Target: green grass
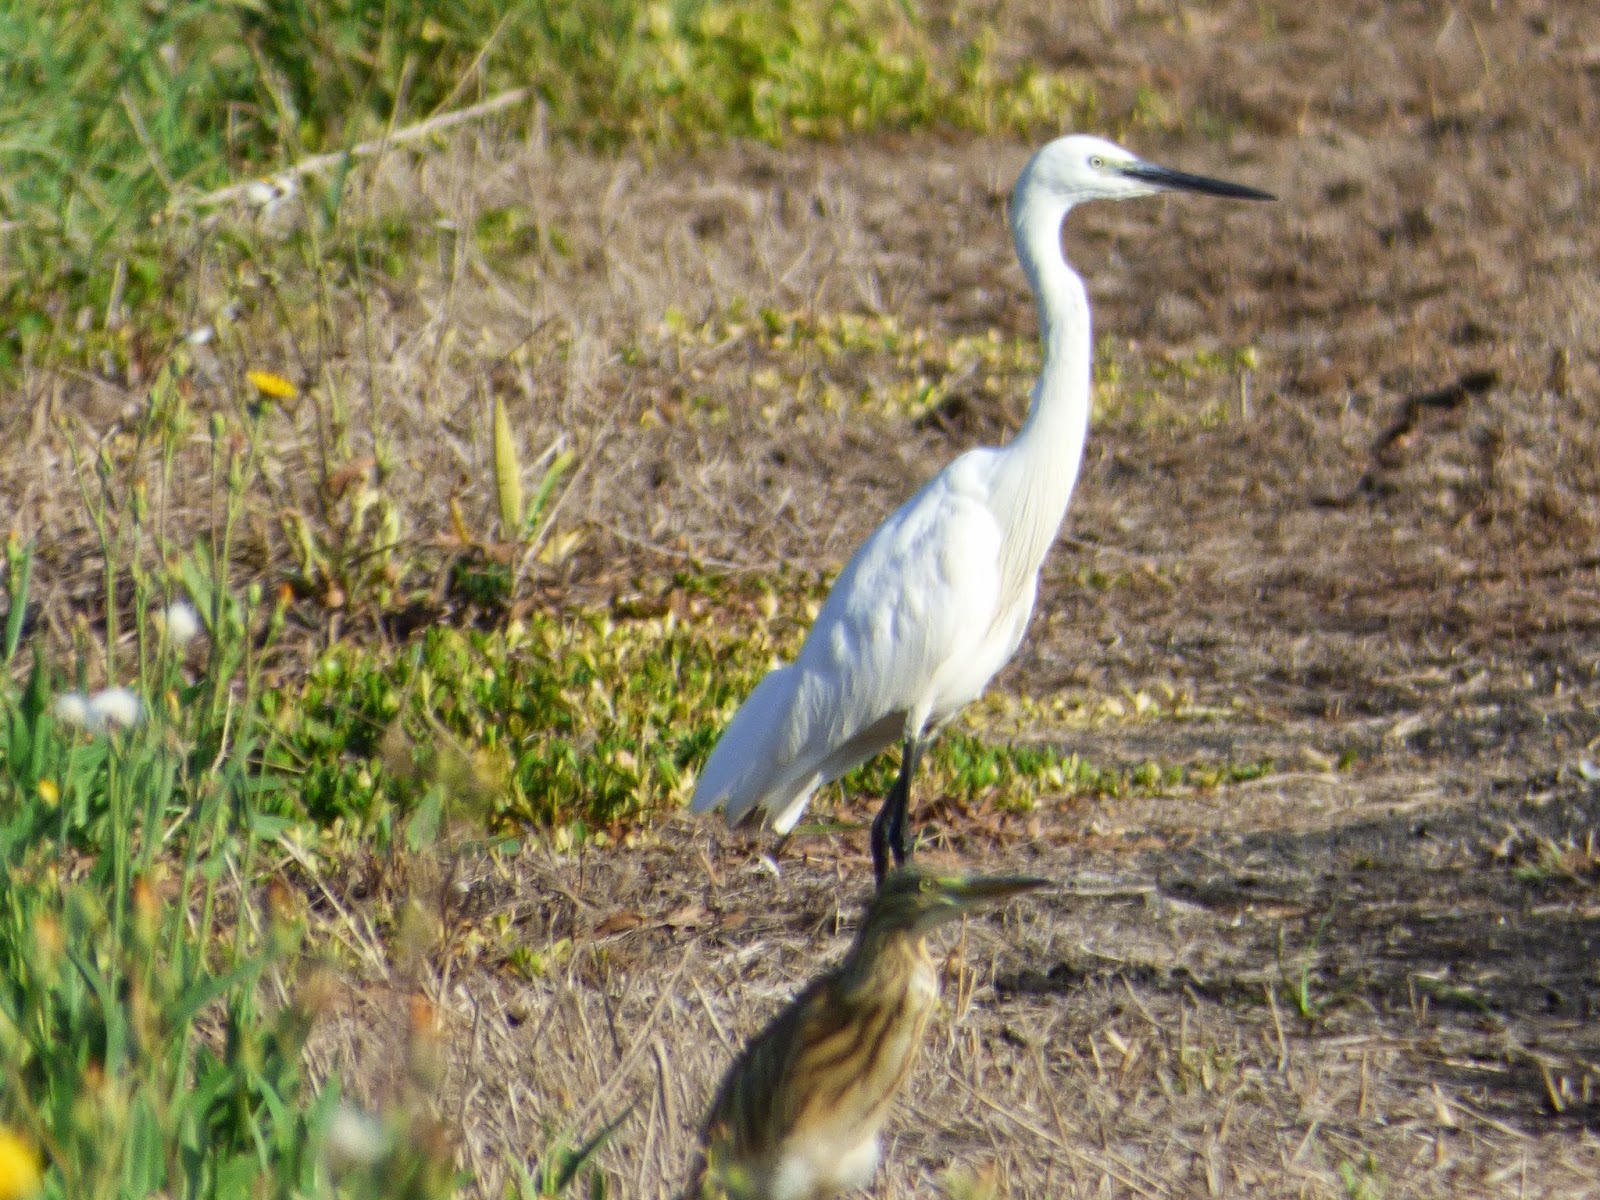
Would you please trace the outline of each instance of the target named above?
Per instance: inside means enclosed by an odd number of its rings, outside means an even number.
[[[1050,128],[1092,108],[1093,96],[1066,79],[1025,65],[1013,72],[996,71],[992,43],[980,24],[925,23],[912,5],[894,0],[657,0],[458,0],[447,6],[416,0],[268,0],[246,5],[207,0],[113,0],[93,6],[48,0],[4,5],[0,18],[7,67],[0,75],[0,108],[8,117],[0,144],[0,217],[25,233],[8,241],[12,269],[0,291],[0,366],[67,354],[96,366],[125,364],[148,329],[151,308],[181,308],[196,243],[175,254],[173,227],[190,225],[190,199],[238,178],[264,175],[311,154],[342,150],[433,113],[521,87],[538,99],[544,128],[586,146],[673,145],[740,136],[770,141],[939,124],[982,130]],[[336,208],[342,173],[334,172],[328,204]],[[508,119],[526,121],[531,102]]]
[[[84,474],[83,499],[105,560],[106,611],[114,615],[104,641],[81,631],[65,662],[20,637],[33,574],[33,549],[14,538],[6,543],[0,715],[0,1138],[13,1159],[20,1144],[45,1164],[41,1196],[57,1200],[288,1196],[420,1200],[457,1194],[453,1139],[432,1114],[440,1061],[425,1004],[399,1059],[401,1086],[382,1113],[365,1113],[343,1102],[338,1076],[312,1077],[304,1046],[335,995],[333,947],[309,942],[304,902],[285,882],[285,858],[319,875],[321,844],[289,789],[295,776],[276,767],[306,723],[282,724],[262,669],[283,626],[281,605],[263,603],[259,584],[234,589],[228,567],[230,546],[260,459],[249,438],[219,414],[209,433],[216,502],[216,540],[177,554],[160,538],[162,475],[130,487],[123,473],[143,466],[103,456]],[[524,1196],[606,1192],[590,1161],[601,1142],[577,1144],[555,1140],[537,1176],[522,1170]],[[68,682],[127,684],[139,708],[104,726],[87,719]],[[160,444],[192,436],[174,393],[158,382],[149,422],[129,436]],[[408,848],[428,849],[434,831],[412,826]],[[33,666],[20,686],[13,671],[31,656]],[[203,626],[203,640],[187,642],[185,626]],[[174,601],[193,606],[192,618],[174,614]]]
[[[129,671],[145,680],[146,716],[129,728],[86,732],[56,714],[50,671],[38,657],[25,690],[0,692],[0,1122],[42,1151],[47,1164],[42,1196],[78,1199],[149,1196],[334,1195],[322,1155],[340,1099],[336,1079],[314,1089],[302,1066],[302,1047],[321,1002],[314,978],[295,978],[302,932],[287,904],[254,905],[236,882],[255,879],[263,831],[261,801],[272,785],[256,768],[263,733],[242,646],[216,658],[238,664],[230,735],[198,686],[184,681],[177,647],[141,624],[139,661]],[[438,1167],[413,1154],[407,1173],[438,1176]],[[15,574],[7,575],[12,606],[25,600]],[[438,1195],[439,1188],[363,1194]]]
[[[1339,1163],[1338,1174],[1347,1196],[1352,1200],[1380,1200],[1388,1194],[1387,1180],[1370,1153],[1363,1156],[1359,1163],[1347,1160]]]
[[[1158,357],[1145,355],[1111,338],[1102,338],[1097,349],[1095,379],[1096,418],[1136,433],[1219,426],[1248,417],[1250,375],[1261,365],[1258,349],[1248,345],[1225,350],[1204,349]],[[1205,399],[1197,403],[1188,393],[1197,384]],[[1226,390],[1217,387],[1219,381],[1232,381],[1232,387]]]

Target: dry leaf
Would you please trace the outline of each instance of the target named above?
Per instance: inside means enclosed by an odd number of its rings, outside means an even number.
[[[607,917],[594,927],[593,936],[603,937],[630,931],[641,927],[644,923],[644,918],[640,913],[629,910],[622,910]]]

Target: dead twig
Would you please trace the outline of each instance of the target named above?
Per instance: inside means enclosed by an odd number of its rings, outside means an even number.
[[[508,109],[528,99],[532,93],[531,88],[518,88],[461,109],[444,112],[378,138],[363,142],[349,149],[311,156],[273,175],[271,182],[279,187],[307,175],[327,170],[346,160],[372,157],[388,148],[425,138]],[[261,180],[248,180],[193,197],[178,196],[176,202],[179,207],[194,209],[210,208],[239,201],[261,186]]]

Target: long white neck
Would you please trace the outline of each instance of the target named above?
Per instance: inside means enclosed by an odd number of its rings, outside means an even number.
[[[1091,390],[1091,322],[1087,296],[1082,280],[1064,259],[1059,233],[1071,203],[1032,182],[1033,163],[1019,180],[1013,196],[1011,223],[1018,260],[1034,291],[1041,323],[1042,367],[1026,422],[1002,453],[1012,461],[1002,474],[1006,494],[996,493],[995,500],[1013,510],[1016,558],[1006,564],[1007,572],[1035,573],[1059,528],[1079,473],[1089,422]]]

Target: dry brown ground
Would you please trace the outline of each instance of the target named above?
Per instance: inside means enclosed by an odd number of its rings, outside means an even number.
[[[896,1118],[878,1196],[928,1195],[946,1165],[994,1163],[1013,1196],[1571,1196],[1599,1194],[1599,799],[1581,762],[1600,730],[1596,416],[1600,415],[1595,154],[1600,141],[1600,13],[1583,3],[1204,5],[1106,1],[1096,5],[1009,4],[997,12],[1004,45],[1092,80],[1110,129],[1151,97],[1185,121],[1133,127],[1128,140],[1152,158],[1273,188],[1284,200],[1270,209],[1183,199],[1084,210],[1069,222],[1068,251],[1090,281],[1098,325],[1127,365],[1253,344],[1261,361],[1246,383],[1225,373],[1166,383],[1174,407],[1213,405],[1221,420],[1102,421],[1026,647],[996,689],[1092,698],[1169,683],[1205,709],[1205,719],[1032,732],[1106,765],[1273,757],[1280,772],[1255,783],[1154,799],[1053,802],[1025,822],[926,806],[936,852],[968,866],[1048,871],[1062,891],[966,930],[966,964]],[[371,203],[430,222],[512,203],[564,229],[572,254],[487,262],[471,248],[379,296],[366,327],[323,350],[329,371],[365,372],[405,455],[412,529],[436,531],[453,488],[487,510],[481,383],[524,397],[517,418],[531,446],[568,433],[585,466],[561,519],[588,536],[552,594],[596,602],[690,560],[738,571],[836,567],[876,520],[956,451],[1014,428],[1022,408],[958,395],[933,422],[862,424],[789,406],[772,423],[677,420],[694,394],[748,411],[753,365],[740,351],[673,346],[654,335],[669,304],[701,317],[732,304],[884,312],[939,331],[1029,333],[1035,320],[1003,230],[1004,199],[1027,146],[923,134],[621,161],[473,138],[384,168]],[[869,878],[859,836],[800,835],[779,854],[780,880],[746,843],[677,819],[637,850],[579,861],[537,854],[462,885],[469,922],[506,914],[534,949],[575,938],[566,965],[535,985],[484,972],[432,978],[452,1062],[444,1110],[462,1117],[465,1159],[498,1197],[504,1152],[543,1145],[546,1129],[639,1105],[605,1160],[622,1196],[664,1196],[677,1181],[700,1108],[737,1044],[843,945]],[[355,990],[322,1060],[369,1081],[403,1026],[403,1005],[376,981]],[[0,482],[65,546],[75,534],[46,502],[48,448],[0,466]],[[123,401],[114,388],[72,380],[42,388],[39,403],[104,415]],[[502,356],[531,335],[532,367],[516,372]]]

